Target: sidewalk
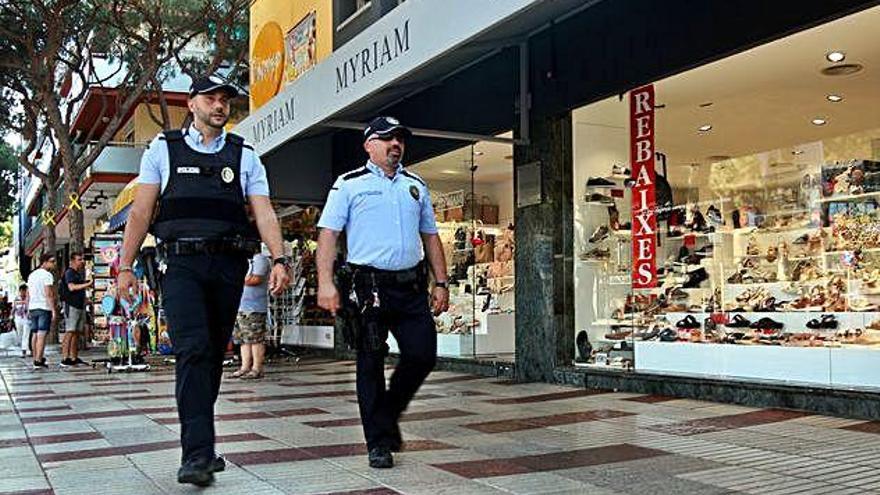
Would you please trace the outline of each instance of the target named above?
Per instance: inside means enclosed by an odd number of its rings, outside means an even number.
[[[825,417],[793,411],[767,410],[661,397],[583,390],[543,384],[513,384],[496,379],[442,372],[432,374],[401,424],[408,450],[396,456],[397,466],[391,470],[373,470],[367,466],[357,412],[353,363],[308,358],[297,365],[274,366],[264,380],[257,382],[225,380],[217,408],[218,451],[225,455],[230,466],[205,493],[218,494],[500,494],[701,494],[749,493],[760,494],[880,493],[880,423]],[[0,493],[33,494],[111,494],[197,493],[203,490],[177,484],[175,474],[179,464],[178,427],[173,395],[174,377],[171,367],[138,374],[111,374],[89,368],[32,371],[21,358],[0,358]]]

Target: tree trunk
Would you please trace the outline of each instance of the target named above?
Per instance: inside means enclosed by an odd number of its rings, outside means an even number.
[[[69,170],[69,168],[65,167],[64,174],[65,193],[64,196],[67,207],[67,215],[70,231],[70,248],[71,252],[84,252],[84,213],[81,207],[79,198],[79,180]],[[74,202],[72,198],[77,198]]]

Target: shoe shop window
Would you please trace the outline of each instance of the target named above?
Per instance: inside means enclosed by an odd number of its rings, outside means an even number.
[[[653,83],[650,127],[634,111],[630,92],[573,111],[574,159],[575,345],[576,365],[625,371],[814,384],[844,388],[880,386],[880,326],[880,33],[880,8],[872,8]],[[639,175],[646,166],[654,166],[650,189],[656,207],[644,210],[646,176]],[[650,134],[652,141],[633,151],[633,138]],[[647,225],[655,226],[655,234],[642,242]],[[650,282],[646,288],[636,283],[643,274]],[[647,211],[653,224],[638,217]],[[633,164],[632,155],[648,161]]]

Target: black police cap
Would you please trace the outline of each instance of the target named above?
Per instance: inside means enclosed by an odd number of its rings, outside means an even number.
[[[368,140],[371,136],[376,135],[381,137],[393,134],[403,135],[405,137],[409,137],[413,134],[409,129],[401,124],[396,118],[389,116],[381,116],[372,120],[364,130],[364,141]]]
[[[229,96],[233,98],[238,96],[239,92],[237,88],[223,79],[214,75],[206,77],[194,79],[190,87],[189,96],[193,97],[199,94],[204,94],[211,93],[218,90],[226,91]]]

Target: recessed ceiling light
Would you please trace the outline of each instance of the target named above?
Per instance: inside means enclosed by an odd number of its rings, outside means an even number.
[[[842,62],[846,57],[845,53],[836,49],[835,51],[831,51],[826,54],[826,58],[829,62],[836,63]]]
[[[699,107],[704,108],[709,107],[713,105],[713,102],[709,101],[710,102],[706,102],[699,104]]]
[[[833,94],[828,94],[826,97],[827,100],[831,102],[840,102],[844,99],[841,95]]]
[[[804,151],[802,150],[794,150],[790,153],[792,153],[792,155],[800,155],[804,153]]]
[[[821,126],[826,124],[827,120],[823,118],[815,118],[811,120],[812,125]]]
[[[710,124],[705,124],[701,126],[697,129],[701,132],[708,132],[708,131],[712,130],[713,126]]]
[[[455,175],[459,174],[459,171],[452,169],[444,169],[446,170],[442,170],[441,173],[451,175]]]
[[[477,156],[481,156],[485,153],[481,151],[474,151],[474,155]]]

